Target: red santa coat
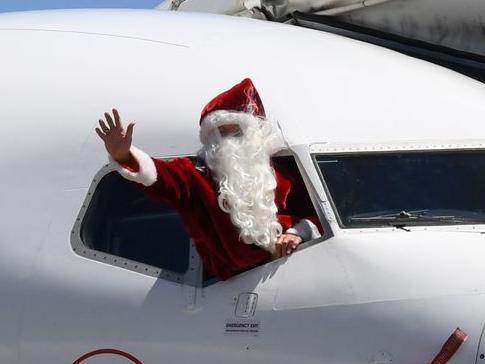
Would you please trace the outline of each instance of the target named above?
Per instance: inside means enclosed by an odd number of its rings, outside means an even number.
[[[152,199],[170,205],[178,211],[190,236],[193,240],[206,270],[210,273],[222,279],[226,279],[239,272],[268,261],[272,256],[269,252],[256,246],[246,244],[239,239],[239,234],[230,219],[229,215],[221,210],[217,202],[218,187],[206,169],[198,167],[191,159],[186,157],[165,161],[152,158],[133,146],[131,152],[138,165],[127,165],[119,166],[118,170],[126,178],[140,184],[144,192]],[[291,175],[274,165],[277,184],[275,191],[275,202],[278,209],[277,217],[285,232],[297,233],[307,240],[318,236],[321,228],[300,178]]]

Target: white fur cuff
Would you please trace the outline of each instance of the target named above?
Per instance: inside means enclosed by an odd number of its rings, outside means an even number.
[[[157,171],[154,163],[150,156],[136,147],[131,146],[130,151],[133,157],[138,164],[139,169],[137,172],[133,172],[125,168],[118,163],[109,156],[111,163],[115,166],[117,171],[126,179],[132,181],[142,184],[145,186],[149,186],[153,184],[157,181]]]
[[[320,237],[321,235],[316,225],[311,221],[307,219],[302,219],[291,228],[285,232],[288,233],[298,235],[302,238],[303,241],[307,241],[315,239]]]

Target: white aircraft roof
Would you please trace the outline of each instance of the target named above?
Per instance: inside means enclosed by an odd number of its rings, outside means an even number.
[[[485,89],[482,84],[452,71],[381,48],[327,33],[255,20],[216,15],[137,10],[68,10],[1,14],[0,21],[2,56],[0,62],[2,105],[0,118],[8,131],[0,136],[4,158],[9,159],[42,154],[46,158],[66,156],[62,161],[63,166],[71,164],[73,157],[83,165],[82,185],[86,185],[95,172],[96,161],[105,161],[104,150],[93,130],[103,111],[118,107],[125,119],[136,119],[135,143],[154,155],[171,155],[193,153],[198,149],[198,122],[200,110],[212,97],[246,77],[251,77],[259,91],[269,115],[278,120],[292,145],[319,143],[351,145],[355,143],[395,143],[478,139],[484,135]]]

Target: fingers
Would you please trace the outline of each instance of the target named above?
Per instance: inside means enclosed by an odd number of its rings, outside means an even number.
[[[114,123],[116,127],[121,128],[122,128],[122,126],[121,121],[118,110],[114,108],[112,110],[114,117]]]
[[[129,138],[131,138],[133,133],[133,131],[135,124],[134,122],[133,122],[129,124],[127,128],[126,136]]]
[[[284,257],[291,254],[291,250],[292,251],[290,247],[291,241],[290,236],[289,238],[286,234],[284,239],[282,243],[281,244],[281,255]]]
[[[301,241],[295,240],[297,239],[292,239],[287,245],[287,255],[290,255],[298,246],[300,242]]]
[[[298,246],[302,240],[298,235],[288,234],[282,234],[278,239],[275,245],[275,255],[278,257],[284,257],[290,255]]]
[[[107,121],[108,125],[110,129],[115,128],[115,125],[113,120],[110,114],[106,112],[105,111],[104,115]]]
[[[104,136],[114,129],[117,128],[121,129],[122,128],[121,121],[119,114],[117,110],[113,108],[114,121],[110,114],[107,112],[103,113],[106,119],[106,123],[104,120],[100,119],[99,121],[100,131],[105,134]]]
[[[103,133],[107,134],[105,133],[109,132],[109,129],[103,120],[99,119],[98,121],[99,123],[100,129]]]
[[[106,135],[107,134],[105,134],[100,130],[102,129],[96,128],[95,129],[95,130],[99,137],[104,141],[105,141]]]
[[[278,238],[277,242],[275,244],[275,248],[274,255],[278,258],[283,256],[282,253],[282,242],[284,238],[284,235],[280,235]]]

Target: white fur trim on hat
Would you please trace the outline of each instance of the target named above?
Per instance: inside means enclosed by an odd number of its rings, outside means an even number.
[[[138,172],[133,172],[125,168],[109,156],[111,163],[115,166],[117,171],[126,179],[132,181],[142,184],[145,186],[150,186],[157,181],[157,171],[154,163],[151,157],[147,154],[141,150],[131,145],[130,150],[133,157],[138,164],[139,168]]]
[[[201,143],[205,145],[209,142],[210,136],[215,129],[220,126],[225,125],[234,125],[236,124],[240,126],[243,131],[249,123],[253,122],[258,120],[258,118],[249,113],[239,112],[224,110],[216,110],[206,115],[202,120],[200,127],[200,133],[199,135]]]
[[[302,219],[291,228],[290,228],[285,232],[288,233],[297,235],[301,237],[303,241],[307,241],[315,239],[320,237],[321,235],[316,225],[311,221],[307,219]]]

